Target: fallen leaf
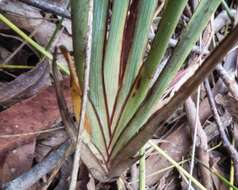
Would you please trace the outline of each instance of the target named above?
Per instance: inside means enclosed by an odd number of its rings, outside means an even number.
[[[7,154],[6,154],[4,159],[0,164],[0,184],[3,184],[12,180],[18,176],[29,170],[32,166],[34,156],[35,148],[35,140],[31,140],[33,141],[29,143],[21,146],[11,151]]]
[[[51,86],[39,92],[40,93],[33,97],[25,100],[12,106],[8,109],[4,111],[0,112],[0,161],[4,156],[5,154],[14,149],[35,139],[36,135],[32,135],[16,137],[12,138],[1,138],[1,135],[8,135],[13,134],[26,133],[38,131],[52,127],[53,124],[61,119],[55,93],[55,88]],[[66,101],[70,103],[69,83],[68,78],[62,82],[62,87]]]
[[[0,87],[0,105],[4,107],[12,105],[22,99],[24,99],[32,96],[38,93],[40,89],[44,87],[49,86],[49,66],[48,64],[45,60],[44,62],[37,64],[37,66],[31,70],[19,76],[14,80],[10,82],[1,84]]]

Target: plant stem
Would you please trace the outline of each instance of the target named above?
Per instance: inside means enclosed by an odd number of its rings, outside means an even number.
[[[139,189],[141,190],[145,190],[145,147],[142,147],[140,151],[140,155],[141,157],[139,163]]]
[[[207,93],[210,105],[216,122],[220,133],[221,138],[223,142],[223,145],[226,149],[229,152],[234,164],[235,174],[235,178],[237,184],[238,182],[238,153],[236,149],[232,145],[229,140],[225,132],[224,127],[221,121],[219,114],[217,110],[215,101],[213,95],[211,91],[210,85],[208,79],[206,79],[204,83]]]
[[[86,52],[86,58],[84,74],[84,79],[83,92],[81,109],[80,116],[78,131],[77,139],[76,144],[76,148],[74,157],[73,168],[71,176],[71,180],[69,190],[75,190],[76,188],[77,183],[77,179],[79,168],[80,162],[79,164],[80,159],[80,155],[81,139],[82,141],[81,136],[85,121],[86,109],[88,97],[89,83],[90,65],[91,59],[92,39],[92,30],[93,10],[93,0],[90,0],[88,3],[88,34]]]
[[[63,6],[58,3],[55,3],[50,1],[34,0],[20,0],[23,2],[27,4],[43,10],[44,11],[52,13],[63,17],[71,19],[70,18],[70,14],[68,10],[67,11],[66,7],[61,7]]]

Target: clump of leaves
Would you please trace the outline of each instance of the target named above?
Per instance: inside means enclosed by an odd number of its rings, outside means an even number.
[[[148,34],[156,11],[159,5],[158,0],[135,0],[131,1],[125,0],[100,0],[93,3],[92,43],[90,69],[89,100],[87,106],[87,114],[90,130],[84,130],[82,137],[83,143],[81,153],[82,159],[94,176],[101,181],[107,181],[120,176],[125,169],[138,159],[137,152],[151,137],[155,131],[159,129],[161,124],[192,92],[225,54],[235,44],[235,35],[230,34],[226,40],[207,58],[201,66],[195,65],[190,70],[174,88],[167,90],[177,72],[183,65],[213,14],[222,0],[201,0],[188,23],[183,30],[179,40],[168,61],[157,77],[156,72],[164,57],[170,40],[188,1],[184,0],[177,1],[171,0],[166,0],[163,8],[159,25],[147,56],[145,58],[145,52],[148,42]],[[89,0],[72,0],[71,6],[72,10],[73,37],[75,65],[81,88],[83,87],[86,55],[86,46],[88,35],[88,22]],[[167,94],[166,98],[162,97]]]
[[[82,134],[81,158],[96,179],[102,182],[109,181],[121,175],[123,171],[139,158],[136,153],[152,136],[156,129],[159,133],[163,123],[176,109],[197,87],[234,45],[238,40],[238,25],[234,29],[214,50],[201,65],[193,65],[183,77],[174,85],[170,85],[177,72],[183,65],[213,14],[223,0],[201,0],[195,10],[193,15],[182,31],[178,42],[162,71],[158,75],[157,70],[165,56],[168,45],[183,12],[189,0],[165,0],[158,27],[154,38],[150,44],[150,50],[146,49],[148,43],[148,34],[155,14],[161,7],[159,0],[103,0],[99,1],[87,0],[71,0],[74,54],[76,73],[71,71],[72,87],[76,120],[80,121],[79,113],[82,93],[81,89],[85,89],[84,83],[85,79],[84,72],[86,66],[86,60],[90,60],[89,93],[86,111],[85,129]],[[52,55],[32,40],[0,13],[0,20],[10,27],[35,48],[45,56],[52,60]],[[90,7],[93,1],[93,26],[88,26]],[[87,58],[88,36],[92,39],[90,51],[91,56]],[[58,64],[67,74],[67,69]],[[92,34],[87,31],[92,27]]]

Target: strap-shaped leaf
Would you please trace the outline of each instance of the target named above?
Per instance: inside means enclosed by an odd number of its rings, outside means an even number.
[[[160,106],[156,112],[150,117],[138,133],[135,133],[133,137],[129,141],[126,145],[124,149],[121,149],[120,151],[111,163],[112,170],[110,175],[113,176],[118,170],[122,171],[130,165],[127,164],[131,159],[137,152],[152,136],[155,131],[163,127],[163,123],[183,102],[196,90],[198,86],[208,75],[223,58],[235,45],[238,41],[238,35],[237,37],[238,29],[238,24],[231,32],[219,45],[211,54],[201,65],[194,65],[198,67],[193,67],[192,71],[185,82],[179,86],[177,90],[168,98],[164,101],[161,102]]]
[[[101,123],[101,127],[102,131],[99,133],[103,133],[105,137],[106,142],[110,141],[109,140],[109,132],[106,106],[105,101],[105,99],[103,89],[103,73],[102,75],[103,67],[103,53],[105,38],[106,29],[106,25],[108,10],[108,0],[101,0],[99,1],[94,1],[93,16],[93,22],[92,45],[91,62],[90,81],[90,85],[89,94],[91,102],[95,112],[96,112]],[[99,134],[94,134],[97,135]]]
[[[102,58],[103,50],[104,38],[106,23],[105,25],[107,13],[108,0],[104,0],[102,1],[95,1],[94,5],[93,34],[92,58],[91,59],[90,86],[90,94],[89,101],[87,107],[87,115],[89,119],[89,123],[91,132],[91,140],[92,142],[98,150],[104,157],[106,159],[107,156],[106,141],[109,137],[108,136],[107,122],[106,115],[102,84]],[[84,67],[85,59],[87,31],[88,31],[87,21],[88,13],[88,0],[71,0],[72,14],[72,26],[74,41],[73,39],[74,52],[75,64],[81,88],[82,88]],[[95,79],[96,76],[101,80]]]
[[[88,8],[89,8],[87,0],[83,0],[77,1],[78,0],[73,0],[71,1],[72,15],[72,30],[73,38],[74,56],[75,64],[81,87],[82,87],[83,81],[84,65],[86,57],[85,52],[86,44],[87,40],[87,36],[88,22],[87,24],[88,16]]]
[[[125,23],[129,4],[129,0],[114,0],[113,2],[112,17],[111,19],[109,35],[107,43],[106,48],[104,63],[104,79],[106,95],[108,110],[110,116],[111,116],[116,97],[119,86],[120,63],[121,56],[122,42],[124,30]]]
[[[172,0],[168,0],[168,1],[165,7],[164,12],[162,16],[162,19],[159,24],[157,33],[152,45],[151,50],[147,59],[145,63],[143,64],[142,69],[135,85],[133,91],[131,91],[128,99],[123,110],[119,109],[118,110],[121,115],[119,122],[116,127],[115,135],[113,138],[113,144],[116,142],[121,132],[126,126],[129,120],[135,112],[146,95],[148,91],[151,84],[152,79],[158,65],[161,61],[163,57],[168,46],[169,40],[174,32],[176,26],[178,22],[184,8],[188,0],[182,0],[176,1]],[[122,100],[125,100],[125,95],[128,94],[128,86],[122,95]],[[144,3],[148,3],[146,0]],[[145,26],[140,26],[143,27]]]
[[[128,123],[128,119],[122,124],[127,125],[124,131],[120,135],[121,138],[117,139],[116,145],[113,151],[112,156],[114,157],[119,150],[138,132],[140,128],[146,121],[149,117],[153,108],[160,99],[171,81],[186,59],[208,22],[211,16],[217,8],[221,2],[221,0],[215,0],[211,1],[207,0],[201,0],[195,12],[185,30],[169,61],[164,68],[157,79],[155,83],[148,93],[145,99],[138,108],[137,112],[133,116]],[[148,75],[150,70],[150,68],[145,69],[147,77],[152,76]],[[138,93],[137,96],[135,94],[134,98],[142,96]],[[131,112],[132,107],[128,107]],[[126,113],[130,112],[127,109]],[[136,107],[137,103],[133,106]],[[172,0],[167,3],[174,1]],[[143,79],[141,82],[144,83]]]
[[[124,102],[127,96],[138,71],[143,61],[144,54],[145,50],[148,40],[148,33],[151,25],[155,10],[156,7],[158,2],[157,0],[141,0],[140,2],[136,1],[138,8],[137,7],[138,11],[134,14],[136,14],[136,23],[132,45],[132,46],[129,53],[128,59],[126,63],[126,68],[123,74],[123,80],[121,88],[118,97],[118,99],[115,112],[113,116],[112,130],[114,130],[115,125],[118,118]],[[124,41],[124,43],[128,43],[128,41]]]

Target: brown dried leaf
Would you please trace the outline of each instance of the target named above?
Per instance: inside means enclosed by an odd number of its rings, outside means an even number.
[[[19,101],[19,100],[27,98],[36,94],[44,87],[49,85],[49,66],[47,62],[43,62],[41,63],[40,63],[34,68],[28,72],[21,75],[14,80],[10,82],[0,85],[0,105],[3,106],[9,106]]]
[[[53,124],[60,119],[60,115],[57,103],[54,87],[48,87],[36,96],[23,101],[14,105],[10,108],[0,113],[0,136],[3,135],[15,134],[33,132],[38,131],[52,127]],[[25,136],[10,138],[0,138],[0,158],[4,157],[6,153],[30,141],[36,137],[36,135],[28,135],[30,136]],[[70,102],[69,85],[69,81],[65,80],[62,84],[62,88],[64,92],[64,96],[66,97],[67,102]]]
[[[189,135],[184,125],[182,126],[172,132],[164,141],[160,146],[162,149],[166,150],[169,155],[177,162],[181,161],[184,156],[185,155],[186,155],[189,150],[190,144]],[[146,160],[146,176],[147,176],[159,170],[167,167],[171,164],[164,158],[157,154],[153,155],[153,154],[147,159]],[[170,170],[147,178],[146,181],[147,185],[149,185],[149,186],[154,184],[160,180],[166,173],[172,171]]]

